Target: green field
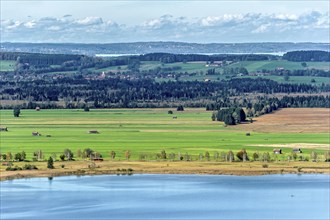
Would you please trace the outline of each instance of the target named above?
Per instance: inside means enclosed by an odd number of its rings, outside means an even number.
[[[250,155],[256,151],[262,152],[266,151],[271,153],[274,148],[266,147],[258,147],[258,145],[269,144],[308,143],[329,144],[329,134],[283,133],[258,133],[239,130],[234,127],[225,127],[219,122],[212,122],[210,118],[211,113],[201,109],[188,109],[183,112],[176,112],[172,115],[167,114],[168,109],[115,109],[111,110],[93,110],[86,112],[79,110],[43,110],[39,112],[32,110],[21,110],[20,118],[14,118],[12,110],[1,110],[1,127],[8,127],[9,132],[0,132],[1,144],[1,153],[10,152],[15,153],[24,150],[30,159],[33,152],[40,149],[48,156],[52,153],[61,154],[65,148],[71,149],[74,153],[79,149],[90,148],[100,152],[104,157],[108,157],[111,150],[117,151],[117,158],[123,159],[125,150],[131,150],[133,159],[137,159],[140,153],[148,153],[152,154],[159,153],[163,148],[168,153],[188,153],[195,156],[208,150],[212,156],[214,151],[223,152],[230,150],[236,152],[245,147]],[[100,134],[88,134],[88,130],[97,130]],[[32,136],[32,131],[38,131],[42,136]],[[291,149],[281,148],[286,152],[291,153]],[[309,154],[311,150],[305,149],[304,153]],[[251,132],[251,136],[245,136],[246,132]],[[48,133],[52,137],[45,137]],[[173,119],[174,114],[178,119]]]
[[[235,63],[231,65],[228,66],[231,67],[244,67],[250,72],[262,71],[263,69],[268,70],[274,70],[277,68],[283,68],[287,70],[291,70],[306,69],[311,68],[318,69],[329,70],[330,68],[330,63],[328,62],[306,62],[307,66],[307,67],[304,68],[301,64],[301,62],[294,62],[282,60],[275,60],[273,61],[243,61]]]
[[[314,85],[318,84],[322,84],[322,83],[326,84],[330,84],[330,78],[326,77],[305,76],[290,76],[287,82],[284,78],[283,76],[244,76],[242,77],[235,77],[238,78],[250,78],[254,79],[259,78],[264,78],[276,81],[280,83],[284,83],[299,84],[303,83],[308,84],[314,84]],[[315,81],[316,82],[312,83],[311,82],[313,78]]]
[[[15,66],[16,62],[17,61],[9,60],[0,60],[0,71],[14,71]]]

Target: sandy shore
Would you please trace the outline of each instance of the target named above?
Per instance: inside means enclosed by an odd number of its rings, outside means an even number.
[[[231,163],[225,162],[185,162],[153,161],[149,162],[133,161],[111,161],[95,162],[96,168],[89,168],[91,162],[87,161],[74,161],[70,162],[54,162],[55,169],[46,169],[46,162],[30,162],[38,167],[38,170],[5,171],[6,167],[2,165],[0,170],[1,172],[0,179],[5,180],[21,178],[40,177],[66,176],[69,175],[91,175],[114,174],[118,174],[127,173],[123,170],[133,169],[132,174],[197,174],[201,175],[205,174],[218,175],[248,175],[246,176],[288,173],[309,173],[330,174],[330,163],[322,162],[271,162],[267,163],[263,162],[235,162]],[[25,162],[18,162],[14,164],[21,167],[24,166]],[[265,163],[268,167],[264,167]],[[64,168],[60,167],[64,164]]]

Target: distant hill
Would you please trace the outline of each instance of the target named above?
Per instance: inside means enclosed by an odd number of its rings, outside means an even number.
[[[59,54],[83,54],[87,55],[106,54],[142,54],[159,52],[181,54],[193,54],[200,53],[213,54],[236,53],[283,53],[291,51],[304,50],[318,50],[329,51],[330,44],[326,43],[221,43],[201,44],[193,43],[171,42],[145,42],[123,43],[99,44],[83,44],[67,43],[63,44],[55,43],[15,43],[5,42],[1,44],[1,51],[16,52],[42,53]]]

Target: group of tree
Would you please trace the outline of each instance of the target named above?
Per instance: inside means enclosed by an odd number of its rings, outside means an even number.
[[[302,154],[298,154],[294,152],[290,153],[277,154],[273,153],[265,152],[255,152],[249,155],[245,148],[234,153],[232,150],[219,152],[215,151],[212,156],[210,152],[206,151],[197,155],[192,155],[187,152],[185,154],[181,154],[180,152],[176,154],[172,152],[168,153],[164,150],[162,150],[158,153],[153,154],[151,153],[140,153],[138,158],[143,161],[152,160],[156,160],[185,161],[192,161],[196,160],[201,161],[210,161],[210,160],[226,162],[235,162],[258,161],[262,162],[281,161],[309,161],[316,162],[321,161],[330,162],[330,151],[326,151],[322,154],[313,150],[310,155]],[[26,160],[26,155],[24,151],[23,152],[14,154],[15,156],[13,157],[11,152],[7,152],[5,155],[0,152],[0,160],[5,161],[11,162],[20,161],[24,161],[29,162],[29,160]],[[43,161],[47,161],[47,168],[51,169],[55,169],[54,162],[57,161],[55,152],[46,160],[40,160]],[[100,153],[98,153],[88,148],[83,151],[86,153],[86,156],[89,152],[91,156],[86,158],[82,156],[81,159],[87,159],[93,160],[95,155]],[[129,160],[131,156],[131,151],[127,150],[123,155],[126,160]],[[110,151],[109,154],[111,160],[115,160],[116,156],[116,151]],[[25,166],[21,169],[37,169],[37,167],[33,165],[27,164],[29,166]],[[15,169],[10,163],[10,170],[18,170],[19,168]],[[72,151],[65,148],[64,152],[68,153]],[[98,159],[100,156],[98,154]],[[64,166],[62,164],[62,169]]]
[[[301,62],[313,61],[328,62],[330,61],[330,52],[326,51],[310,50],[308,51],[294,51],[288,52],[283,55],[283,59],[290,61]]]
[[[246,121],[246,115],[243,109],[239,107],[237,108],[225,108],[220,110],[216,112],[213,112],[212,116],[212,120],[215,121],[215,120],[219,121],[223,121],[226,125],[235,125],[240,123]]]
[[[223,69],[223,74],[226,75],[235,75],[239,74],[244,75],[248,75],[249,73],[247,69],[243,67],[234,67],[236,68],[231,67],[227,67]]]
[[[268,70],[270,69],[264,69],[260,71],[257,71],[257,73],[270,75],[281,76],[305,76],[324,77],[330,77],[330,71],[321,69],[307,68],[309,69],[298,69],[294,70],[280,69]]]
[[[328,108],[330,107],[330,97],[322,95],[312,95],[310,96],[285,96],[281,98],[273,97],[274,98],[261,97],[257,98],[254,103],[246,101],[241,103],[234,102],[227,99],[223,100],[219,100],[216,102],[208,103],[206,106],[206,110],[210,111],[214,111],[219,110],[225,108],[229,108],[242,107],[246,109],[246,117],[252,117],[259,116],[265,114],[270,113],[280,108],[311,108],[315,107]]]

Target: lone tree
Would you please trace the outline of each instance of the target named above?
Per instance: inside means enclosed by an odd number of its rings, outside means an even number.
[[[126,151],[125,154],[126,161],[127,160],[129,160],[131,156],[131,152],[130,151]]]
[[[257,161],[259,157],[259,153],[255,152],[253,155],[253,160],[256,161]]]
[[[50,156],[47,162],[47,168],[52,169],[54,169],[53,160],[52,156],[51,158]]]
[[[165,150],[162,150],[160,154],[160,158],[163,159],[167,159],[167,156]]]
[[[236,155],[239,160],[244,162],[250,159],[248,158],[247,153],[245,149],[240,150],[242,151],[237,152],[237,154]]]
[[[210,154],[207,150],[205,153],[205,158],[208,162],[210,159]]]
[[[65,149],[63,154],[64,154],[66,158],[70,161],[73,160],[73,156],[74,156],[71,150],[69,149]]]
[[[184,107],[181,105],[177,107],[177,111],[184,111]]]
[[[13,111],[14,118],[15,117],[19,117],[20,113],[20,108],[16,107],[15,107]]]
[[[114,160],[116,155],[115,151],[111,151],[110,154],[111,159]]]
[[[226,160],[229,162],[233,162],[234,160],[234,155],[232,151],[230,151],[227,153]]]

